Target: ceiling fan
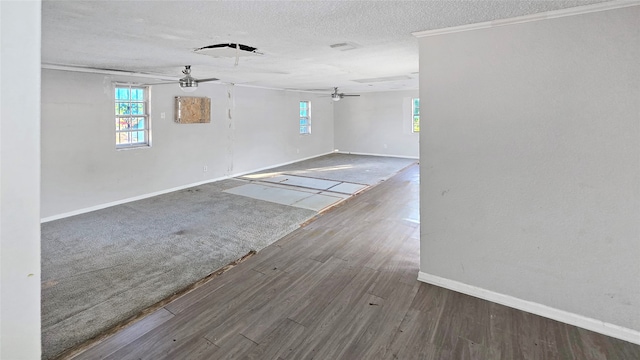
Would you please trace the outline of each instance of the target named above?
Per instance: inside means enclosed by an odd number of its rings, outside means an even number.
[[[191,65],[186,65],[184,70],[181,71],[185,76],[177,81],[181,89],[186,92],[192,92],[197,90],[198,84],[204,82],[215,81],[220,79],[215,78],[197,79],[191,76]],[[167,82],[152,84],[146,84],[149,85],[155,85],[160,84],[175,83],[176,81]]]
[[[331,97],[333,101],[338,101],[342,99],[343,97],[352,96],[350,97],[359,96],[361,95],[351,94],[338,93],[338,87],[334,87],[334,91],[331,95]]]

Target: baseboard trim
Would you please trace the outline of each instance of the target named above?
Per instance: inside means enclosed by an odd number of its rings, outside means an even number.
[[[69,217],[78,215],[111,207],[156,196],[197,186],[203,185],[209,183],[227,179],[233,176],[226,176],[207,180],[171,188],[159,191],[114,201],[76,210],[47,217],[41,219],[41,223],[44,223]]]
[[[268,166],[238,173],[234,173],[233,175],[229,176],[229,178],[242,176],[248,174],[265,170],[273,168],[287,165],[303,161],[312,159],[323,156],[329,155],[334,153],[334,151],[331,151],[324,153],[291,161]]]
[[[537,303],[521,299],[448,279],[422,272],[418,272],[418,280],[427,283],[496,303],[541,316],[619,339],[640,345],[640,331],[634,330],[580,315],[561,310]]]
[[[210,183],[228,179],[272,168],[286,165],[334,153],[334,151],[330,151],[325,153],[278,164],[242,172],[220,177],[209,179],[202,181],[183,185],[150,193],[144,194],[115,201],[101,204],[68,212],[45,217],[41,219],[41,223],[44,223],[78,215],[111,207],[164,194]]]
[[[334,151],[334,153],[347,154],[356,155],[373,156],[384,157],[403,158],[410,159],[414,159],[418,160],[419,158],[420,157],[416,156],[394,155],[386,154],[368,153],[358,152],[345,151],[337,150],[339,151]]]

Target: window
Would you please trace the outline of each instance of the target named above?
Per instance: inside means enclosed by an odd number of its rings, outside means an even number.
[[[310,101],[300,101],[300,123],[299,121],[300,129],[300,134],[311,134],[310,109]]]
[[[116,148],[122,148],[145,147],[150,146],[149,108],[148,103],[149,93],[149,89],[145,86],[125,84],[115,84],[115,108]]]
[[[420,106],[419,102],[420,102],[419,98],[413,98],[412,101],[412,132],[417,134],[420,130]]]

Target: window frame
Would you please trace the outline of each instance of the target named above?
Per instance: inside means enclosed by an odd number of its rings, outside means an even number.
[[[299,102],[299,135],[311,135],[311,101],[307,100],[303,100]],[[303,116],[301,112],[303,103],[306,103],[307,116]]]
[[[116,127],[115,132],[116,137],[115,146],[116,150],[151,148],[151,136],[150,95],[150,86],[137,83],[115,82],[114,81],[112,95],[113,93],[113,99],[114,118]],[[130,98],[125,101],[117,98],[117,92],[118,88],[128,88],[130,92],[133,89],[143,89],[143,99],[140,101],[135,101]],[[126,103],[130,106],[133,104],[143,104],[143,114],[127,114],[121,115],[117,113],[117,107],[119,103]],[[118,143],[119,134],[124,133],[128,133],[130,134],[141,131],[145,134],[145,142],[127,143]],[[128,121],[130,122],[134,119],[132,118],[143,118],[144,128],[140,129],[119,129],[120,119],[132,119]]]
[[[419,133],[420,131],[420,98],[412,98],[411,101],[411,129],[412,133]],[[418,104],[417,109],[415,105],[417,99]],[[416,117],[417,119],[417,128],[416,125]]]

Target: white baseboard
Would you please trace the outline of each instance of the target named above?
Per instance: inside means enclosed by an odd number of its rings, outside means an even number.
[[[41,223],[44,223],[65,218],[106,208],[127,203],[152,197],[164,194],[189,188],[205,184],[230,178],[231,176],[226,176],[213,179],[209,179],[205,181],[198,182],[163,190],[123,199],[76,210],[47,217],[41,219]]]
[[[237,177],[256,172],[287,165],[307,160],[319,157],[328,155],[334,153],[334,151],[330,151],[330,152],[323,153],[321,154],[303,158],[294,160],[292,161],[281,163],[260,168],[233,174],[233,175],[229,176],[230,178],[233,177]]]
[[[337,150],[339,151],[333,151],[336,153],[345,154],[360,155],[371,156],[388,157],[401,158],[414,159],[418,160],[419,158],[418,156],[414,156],[396,155],[385,154],[367,153],[357,152],[343,151]]]
[[[418,280],[427,283],[496,303],[541,316],[619,339],[640,345],[640,331],[634,330],[565,311],[537,303],[498,293],[488,290],[419,271]]]
[[[44,223],[65,218],[90,212],[103,209],[110,207],[127,203],[152,197],[165,194],[172,192],[206,184],[231,178],[276,167],[282,166],[330,154],[335,152],[331,151],[330,152],[299,159],[252,170],[221,177],[209,179],[202,181],[179,186],[150,193],[140,195],[102,204],[50,216],[41,219],[41,223]]]

